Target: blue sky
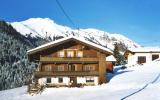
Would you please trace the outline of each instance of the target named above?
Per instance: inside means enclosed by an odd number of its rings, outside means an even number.
[[[67,13],[78,27],[83,28],[95,28],[109,32],[116,33],[120,33],[144,46],[160,46],[160,0],[59,0],[59,1]],[[56,23],[63,25],[70,26],[68,27],[73,27],[72,25],[66,18],[58,6],[55,0],[0,0],[1,5],[0,8],[0,19],[2,19],[8,21],[20,21],[25,20],[29,18],[36,17],[40,17],[44,18],[45,17],[53,19]]]

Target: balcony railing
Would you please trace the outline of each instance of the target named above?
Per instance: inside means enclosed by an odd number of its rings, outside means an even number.
[[[99,74],[99,72],[97,71],[58,71],[46,72],[42,72],[36,71],[35,73],[35,77],[39,77],[52,76],[93,76],[91,75],[98,76]]]
[[[54,57],[40,57],[40,61],[43,62],[98,62],[99,59],[97,58],[82,58],[74,57],[76,58],[72,57],[60,57],[58,58]]]

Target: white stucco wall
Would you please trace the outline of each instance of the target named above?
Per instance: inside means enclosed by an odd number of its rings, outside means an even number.
[[[152,61],[152,55],[156,54],[160,56],[160,53],[135,53],[134,55],[128,56],[128,65],[133,65],[137,64],[138,58],[138,56],[146,56],[146,63],[147,63]]]
[[[70,77],[62,77],[63,79],[63,83],[59,83],[58,80],[59,77],[51,77],[51,84],[56,84],[69,85],[70,81]],[[77,77],[77,83],[87,84],[86,79],[87,77],[91,77],[94,79],[94,85],[98,85],[98,78],[96,75],[95,77],[91,76],[89,76],[85,77]],[[45,85],[47,80],[47,77],[43,77],[45,78],[40,78],[38,81],[39,84],[41,85]]]
[[[77,77],[77,83],[87,84],[86,83],[86,78],[88,77]],[[98,85],[98,77],[97,76],[93,77],[94,76],[88,76],[94,78],[94,85]]]
[[[38,78],[38,83],[41,85],[45,85],[46,83],[46,78],[40,78],[39,80]]]
[[[60,77],[51,77],[51,84],[58,84],[69,85],[70,79],[69,77],[61,77],[63,78],[63,82],[61,83],[58,82],[58,78]],[[42,85],[46,84],[47,77],[43,78],[40,78],[38,81],[39,84]]]

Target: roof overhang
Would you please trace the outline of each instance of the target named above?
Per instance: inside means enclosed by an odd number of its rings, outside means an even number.
[[[94,48],[107,54],[112,54],[113,52],[109,49],[105,47],[99,45],[86,40],[83,38],[72,36],[68,37],[67,37],[53,41],[54,42],[47,43],[43,45],[37,47],[33,49],[27,51],[27,54],[30,55],[44,50],[48,49],[52,47],[55,47],[56,46],[64,43],[72,40],[78,41],[83,44],[87,44],[86,45]]]

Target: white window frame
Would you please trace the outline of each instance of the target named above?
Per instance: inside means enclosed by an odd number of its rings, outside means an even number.
[[[64,66],[60,65],[61,66],[56,66],[58,67],[57,70],[60,71],[64,71]]]
[[[63,51],[59,51],[58,53],[58,57],[65,57],[65,52]]]
[[[95,66],[91,65],[86,65],[85,67],[85,71],[94,71],[95,70]]]
[[[52,66],[50,65],[46,65],[45,67],[45,71],[52,71]]]
[[[86,77],[86,83],[94,83],[95,82],[94,77]]]
[[[74,51],[67,51],[67,57],[74,57]]]
[[[79,57],[83,57],[83,52],[81,51],[77,51],[76,56]]]

